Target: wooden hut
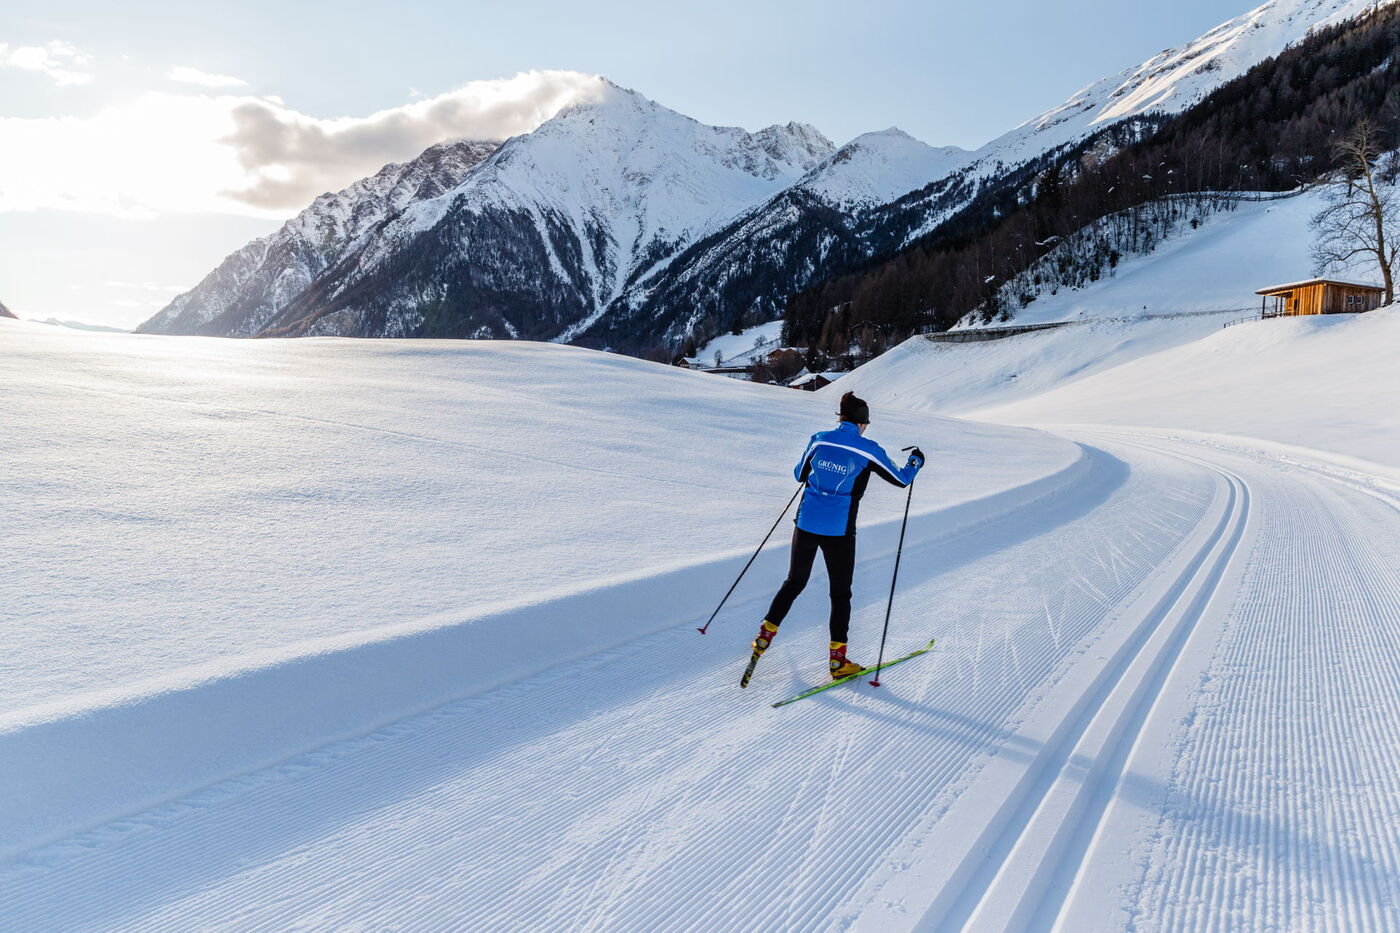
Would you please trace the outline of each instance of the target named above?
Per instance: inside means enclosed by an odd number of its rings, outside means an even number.
[[[802,375],[788,383],[788,387],[806,391],[815,391],[829,385],[843,374],[839,372],[828,371],[821,373],[809,373]]]
[[[1261,312],[1263,317],[1363,312],[1379,307],[1383,299],[1384,289],[1378,285],[1323,278],[1302,281],[1273,286],[1256,291],[1262,298]]]

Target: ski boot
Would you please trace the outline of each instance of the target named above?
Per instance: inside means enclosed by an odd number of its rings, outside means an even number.
[[[778,631],[778,626],[764,619],[757,636],[752,643],[752,653],[751,658],[745,670],[740,683],[741,688],[747,687],[759,659],[769,646]]]
[[[846,654],[847,643],[833,641],[829,643],[830,649],[829,667],[833,680],[838,680],[858,674],[863,671],[864,667],[847,659]]]

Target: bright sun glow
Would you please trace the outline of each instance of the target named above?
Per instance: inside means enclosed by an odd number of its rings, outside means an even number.
[[[501,139],[532,130],[565,104],[598,85],[595,77],[572,72],[532,71],[509,79],[471,82],[456,90],[362,117],[318,118],[287,108],[276,97],[150,92],[87,117],[0,118],[0,212],[49,208],[147,219],[165,213],[217,212],[280,217],[295,213],[319,193],[342,188],[391,162],[409,159],[432,144],[448,138]]]

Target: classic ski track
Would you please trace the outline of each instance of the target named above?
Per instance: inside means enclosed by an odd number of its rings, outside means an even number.
[[[413,928],[451,928],[468,916],[481,928],[551,929],[585,924],[612,929],[814,928],[855,918],[839,914],[843,894],[877,868],[913,822],[942,809],[976,778],[978,756],[989,747],[1030,756],[1015,734],[1015,714],[1104,622],[1115,604],[1171,556],[1209,504],[1190,478],[1154,487],[1169,458],[1149,459],[1105,502],[1023,538],[1006,518],[907,551],[910,627],[950,644],[977,645],[977,658],[939,648],[877,694],[857,688],[788,710],[755,710],[732,685],[734,658],[721,652],[697,660],[693,631],[681,626],[387,726],[70,839],[0,873],[0,916],[18,916],[29,890],[17,880],[114,892],[105,903],[51,894],[41,913],[48,928],[187,929],[211,924],[265,931],[331,923],[335,908],[381,889],[380,901],[411,912]],[[1038,556],[1018,588],[990,582],[965,566],[945,573],[946,557],[972,546],[976,567]],[[785,897],[758,897],[770,859],[808,852]],[[791,681],[807,680],[816,671],[793,668],[797,650],[818,645],[826,637],[812,626],[777,641]],[[783,696],[782,665],[771,658],[748,691]],[[534,809],[501,814],[483,803],[547,789]],[[744,603],[721,620],[738,644],[757,605]],[[657,881],[681,869],[697,880],[679,897]],[[863,788],[881,788],[878,822],[861,810]],[[1013,624],[1045,632],[1034,649],[1010,636]],[[464,858],[454,839],[498,853],[494,858]],[[327,845],[335,850],[335,877],[316,872]],[[858,608],[867,615],[883,609],[883,585]],[[799,606],[812,613],[826,595],[816,585]],[[610,750],[582,758],[553,751],[559,746]],[[247,885],[273,887],[258,903],[238,894]],[[369,926],[405,921],[397,914],[356,919]],[[130,893],[134,866],[154,889]],[[1055,553],[1082,538],[1082,561]],[[793,750],[774,755],[772,731],[779,730]],[[1123,538],[1093,553],[1109,529]],[[690,702],[677,705],[677,678]],[[485,741],[480,757],[460,755]],[[402,874],[417,865],[432,877]]]
[[[881,871],[901,870],[899,847],[911,826],[933,820],[979,778],[978,749],[999,748],[998,754],[1076,762],[1074,734],[1044,748],[1018,740],[1015,716],[1071,661],[1076,648],[1099,636],[1114,604],[1180,553],[1194,499],[1135,516],[1114,538],[1089,534],[1102,507],[1070,522],[1085,525],[1083,548],[1064,564],[1064,587],[1033,589],[1029,606],[997,603],[997,591],[966,574],[911,573],[910,587],[932,611],[919,627],[939,636],[939,648],[878,695],[856,686],[811,700],[812,709],[755,710],[732,685],[733,656],[693,661],[694,636],[684,625],[420,715],[50,847],[17,871],[34,880],[63,871],[85,888],[122,892],[135,870],[178,878],[211,838],[224,843],[198,876],[169,885],[168,896],[96,905],[51,895],[39,916],[25,910],[26,887],[0,868],[0,916],[42,918],[23,929],[303,929],[356,923],[374,929],[810,929],[879,923],[859,901],[840,902],[842,892]],[[1176,601],[1110,677],[1077,736],[1107,733],[1086,779],[1044,766],[1040,782],[1025,788],[1026,819],[989,866],[983,895],[1011,882],[1018,863],[1040,890],[1014,929],[1045,929],[1072,900],[1072,883],[1093,860],[1107,805],[1200,614],[1185,611],[1225,597],[1220,584],[1253,511],[1253,483],[1206,461],[1231,499],[1230,509],[1193,518],[1217,523],[1191,570],[1176,573]],[[1245,806],[1207,811],[1191,837],[1165,839],[1167,861],[1139,885],[1164,929],[1232,930],[1228,905],[1238,904],[1282,930],[1317,892],[1292,889],[1267,861],[1253,891],[1195,839],[1248,835],[1270,792],[1270,768],[1297,768],[1287,757],[1238,775],[1227,764],[1239,736],[1221,728],[1183,774],[1185,792],[1205,800],[1216,774]],[[1318,869],[1346,907],[1333,929],[1386,929],[1385,886],[1397,867],[1394,844],[1363,842]],[[786,629],[747,693],[785,695],[781,681],[807,682],[818,669],[793,667],[798,649],[819,645],[819,631]],[[1354,644],[1369,670],[1382,670],[1374,704],[1358,713],[1379,737],[1397,737],[1382,713],[1400,707],[1400,682],[1375,634]],[[1315,742],[1260,697],[1246,693],[1247,727],[1278,734],[1285,748]],[[1201,464],[1171,441],[1145,436],[1115,439],[1148,456]],[[1053,528],[980,559],[993,566],[1059,543]],[[498,855],[455,864],[452,837],[433,839],[444,821],[460,823],[455,834]],[[1327,735],[1320,753],[1330,772],[1346,774],[1352,755],[1341,733]],[[1299,859],[1314,841],[1266,821],[1260,834]],[[753,603],[727,610],[718,630],[737,644],[749,633]],[[1016,638],[1000,614],[1016,610],[1039,619],[1043,645]],[[1236,666],[1269,671],[1267,638],[1241,641]],[[267,844],[258,827],[269,816],[305,822],[305,830]],[[1374,619],[1397,611],[1396,598],[1359,588],[1355,596]],[[502,815],[480,802],[542,792],[535,807]],[[952,593],[987,606],[971,620],[938,609]],[[1384,799],[1400,800],[1400,774],[1369,772]],[[957,542],[912,548],[913,566],[929,566]],[[1293,657],[1272,676],[1292,683],[1317,658]],[[1362,540],[1359,518],[1338,510],[1337,538]],[[1078,805],[1078,825],[1046,807],[1059,793]],[[1301,490],[1322,506],[1353,483]],[[1285,825],[1338,827],[1294,807]],[[1030,858],[1060,833],[1063,862]],[[878,821],[862,821],[857,795],[870,788]],[[1341,578],[1351,570],[1336,553],[1323,553],[1324,569]],[[1308,631],[1308,613],[1290,607],[1280,624]],[[459,748],[484,740],[490,753],[458,763]],[[1357,805],[1381,822],[1392,816],[1362,797]],[[592,749],[586,755],[551,754],[549,744]],[[478,734],[483,723],[503,723],[505,737]],[[340,871],[328,879],[321,863],[328,849]],[[352,907],[367,899],[379,911],[359,916]],[[985,526],[962,539],[998,538]],[[1277,560],[1282,585],[1295,563]],[[694,879],[688,888],[674,888],[676,872]],[[1044,834],[1024,834],[1039,813]]]
[[[1400,772],[1395,763],[1400,744],[1400,676],[1393,661],[1400,653],[1400,572],[1393,560],[1400,537],[1393,522],[1377,526],[1353,493],[1390,505],[1366,483],[1298,485],[1289,479],[1276,485],[1309,508],[1268,512],[1258,552],[1247,568],[1234,619],[1204,675],[1210,687],[1170,763],[1175,806],[1164,806],[1163,824],[1152,836],[1133,893],[1135,926],[1142,930],[1230,931],[1248,923],[1261,929],[1400,930]]]
[[[1247,460],[1253,464],[1301,471],[1364,494],[1400,512],[1400,484],[1361,472],[1358,467],[1342,465],[1327,458],[1325,452],[1314,452],[1306,448],[1272,450],[1250,445],[1244,440],[1234,444],[1222,435],[1185,435],[1162,429],[1135,429],[1103,425],[1067,425],[1064,429],[1073,434],[1105,437],[1130,443],[1146,444],[1161,451],[1163,442],[1181,448],[1192,448]]]
[[[1240,543],[1249,513],[1249,487],[1237,474],[1176,451],[1164,451],[1139,442],[1135,446],[1203,465],[1220,476],[1228,500],[1213,530],[1165,592],[1136,623],[1132,633],[1085,690],[1076,709],[1060,725],[1055,743],[1043,749],[971,852],[947,883],[958,895],[943,910],[936,906],[918,923],[921,930],[1038,930],[1048,928],[1070,890],[1064,879],[1072,881],[1091,844],[1096,829],[1140,731],[1202,609],[1212,598]],[[1080,751],[1081,743],[1094,727],[1110,731],[1107,742]],[[1056,813],[1044,812],[1052,797],[1071,797]]]

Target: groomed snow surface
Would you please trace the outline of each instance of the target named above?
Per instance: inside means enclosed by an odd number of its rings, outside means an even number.
[[[1395,310],[1354,317],[1201,328],[1192,319],[1088,324],[985,344],[907,345],[816,394],[761,387],[565,347],[467,342],[235,341],[76,334],[0,321],[6,431],[0,435],[3,600],[0,752],[0,927],[28,930],[303,929],[1394,930],[1400,922],[1400,444],[1396,444]],[[736,687],[749,642],[786,562],[781,539],[762,555],[705,637],[695,633],[791,493],[790,463],[849,387],[870,398],[881,443],[922,445],[931,462],[915,486],[891,630],[893,652],[938,639],[933,653],[889,672],[880,688],[852,684],[775,711],[769,704],[825,678],[825,581],[820,568],[745,692]],[[903,493],[873,483],[862,511],[851,655],[869,663],[883,618]],[[1079,425],[1044,431],[936,415],[988,409],[998,420]]]

